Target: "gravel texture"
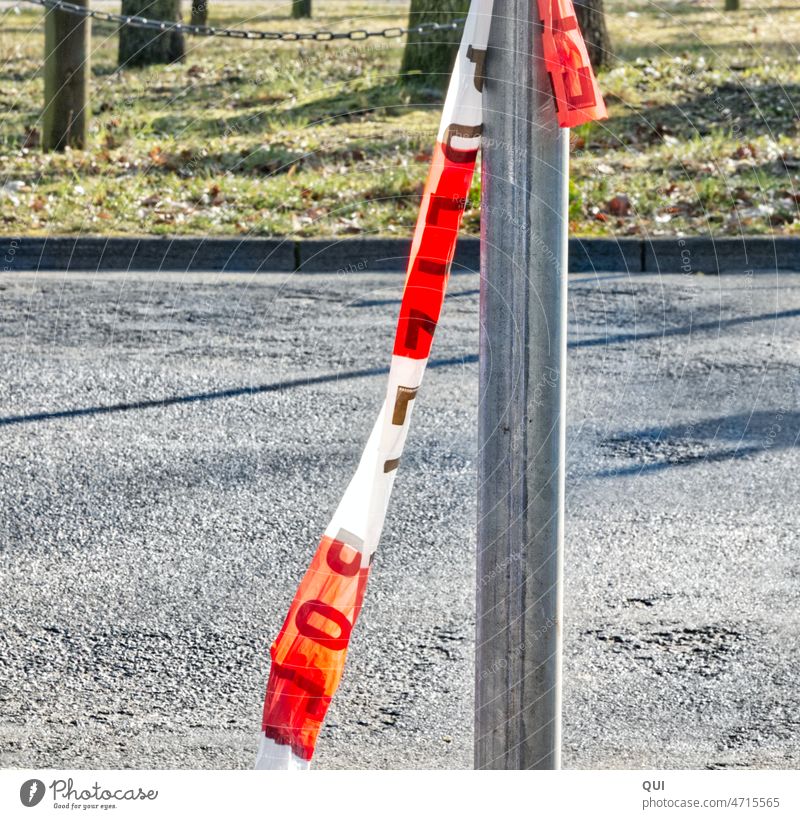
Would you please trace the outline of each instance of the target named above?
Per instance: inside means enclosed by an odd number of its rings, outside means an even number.
[[[402,275],[46,274],[0,275],[0,493],[0,766],[246,768],[252,766],[268,665],[267,652],[320,534],[354,468],[381,401]],[[597,274],[571,277],[563,763],[567,767],[797,767],[800,763],[800,477],[800,275],[760,273],[719,277]],[[319,743],[316,767],[471,767],[478,297],[475,273],[454,277],[362,613],[354,634],[347,671]]]

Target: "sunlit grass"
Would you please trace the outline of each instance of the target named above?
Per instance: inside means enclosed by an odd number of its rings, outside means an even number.
[[[109,25],[94,26],[91,145],[87,151],[45,156],[37,146],[43,90],[41,10],[23,5],[21,13],[0,16],[0,213],[5,233],[203,234],[228,235],[406,235],[412,226],[438,122],[441,100],[437,87],[407,89],[398,79],[402,42],[382,39],[326,44],[273,43],[193,38],[185,64],[117,73],[115,31]],[[617,63],[599,78],[609,100],[610,119],[575,131],[570,216],[574,233],[593,234],[796,231],[800,145],[798,129],[800,13],[778,0],[730,14],[722,11],[722,2],[680,3],[606,2]],[[212,3],[212,24],[287,29],[385,28],[405,22],[405,3],[321,2],[314,21],[289,20],[287,3]],[[465,219],[465,230],[479,230],[479,184],[476,180]]]

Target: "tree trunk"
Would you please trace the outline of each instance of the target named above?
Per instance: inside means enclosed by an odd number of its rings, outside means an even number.
[[[736,11],[740,9],[740,0],[725,0],[725,11]]]
[[[292,18],[310,18],[312,15],[311,0],[293,0],[292,5]]]
[[[192,25],[201,26],[207,25],[208,17],[208,0],[192,0],[191,21]]]
[[[603,4],[603,0],[575,0],[574,5],[579,25],[585,41],[592,66],[596,69],[609,66],[613,60],[612,46],[606,25]]]
[[[461,29],[450,31],[435,31],[422,34],[409,33],[405,48],[400,72],[406,76],[406,80],[424,79],[440,86],[445,86],[452,70],[461,35]],[[445,23],[452,20],[466,17],[469,6],[469,0],[411,0],[409,19],[409,28],[426,23]]]
[[[184,58],[185,50],[184,37],[182,33],[174,31],[161,32],[151,29],[123,25],[119,32],[119,50],[118,59],[120,67],[130,67],[169,63],[180,61]],[[122,14],[142,16],[155,20],[177,21],[181,20],[180,9],[180,0],[122,0]]]
[[[91,27],[91,19],[50,8],[45,17],[45,102],[42,143],[44,151],[63,151],[67,146],[79,149],[86,148],[88,134]],[[72,0],[87,8],[89,0]]]

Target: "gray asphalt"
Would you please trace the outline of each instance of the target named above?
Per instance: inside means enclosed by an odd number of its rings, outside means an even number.
[[[1,766],[248,768],[252,765],[267,670],[267,651],[320,534],[353,470],[381,400],[402,275],[95,275],[39,273],[0,276],[0,479],[1,483],[0,762]],[[800,275],[759,273],[748,277],[578,275],[571,279],[565,642],[564,761],[565,767],[797,767],[800,762],[800,515],[797,502],[800,377]],[[343,682],[317,748],[317,767],[471,767],[478,304],[475,274],[455,275],[423,390]]]

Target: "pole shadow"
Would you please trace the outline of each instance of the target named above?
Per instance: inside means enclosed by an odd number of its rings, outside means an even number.
[[[47,421],[102,415],[159,408],[217,400],[280,392],[286,390],[346,380],[384,375],[388,374],[389,366],[383,366],[280,381],[268,384],[249,386],[148,400],[86,407],[21,415],[8,416],[0,418],[0,427]],[[476,363],[479,359],[475,353],[471,355],[434,360],[428,363],[429,369]]]
[[[691,423],[619,433],[605,438],[600,444],[601,451],[613,458],[634,459],[637,463],[596,471],[592,477],[605,478],[647,474],[677,467],[744,459],[756,455],[797,447],[800,439],[800,412],[783,409],[772,409],[722,416]]]

